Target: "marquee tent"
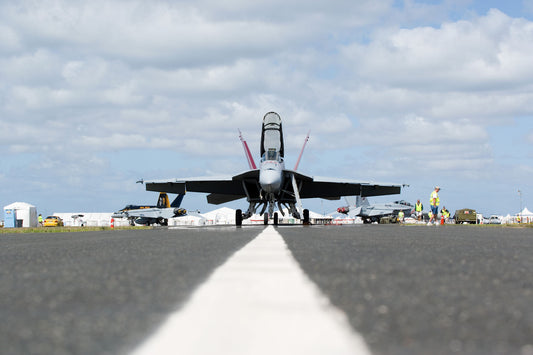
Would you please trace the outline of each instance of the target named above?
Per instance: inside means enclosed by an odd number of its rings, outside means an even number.
[[[533,212],[529,211],[526,206],[519,214],[523,217],[533,217]]]
[[[533,212],[529,211],[526,206],[519,214],[521,216],[522,222],[523,223],[531,223],[533,220]]]

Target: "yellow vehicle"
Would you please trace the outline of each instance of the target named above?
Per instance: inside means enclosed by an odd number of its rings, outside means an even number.
[[[62,226],[64,225],[62,219],[56,216],[48,216],[44,221],[44,226],[47,227],[53,227]]]

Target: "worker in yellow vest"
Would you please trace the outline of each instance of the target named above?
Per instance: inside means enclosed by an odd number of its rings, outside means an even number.
[[[404,219],[405,215],[403,211],[399,211],[398,214],[398,221],[401,225],[404,221]]]
[[[441,208],[441,213],[444,217],[446,223],[448,222],[450,217],[450,213],[446,208],[444,205],[442,209]]]
[[[423,212],[423,205],[418,198],[416,205],[415,206],[415,212],[418,221],[421,221]]]
[[[430,196],[430,205],[432,214],[428,223],[428,225],[431,225],[434,221],[436,224],[436,219],[438,216],[438,207],[440,203],[440,198],[439,200],[438,192],[440,191],[440,187],[436,186]]]
[[[38,223],[41,228],[43,225],[44,220],[43,219],[42,214],[39,214],[38,219]]]

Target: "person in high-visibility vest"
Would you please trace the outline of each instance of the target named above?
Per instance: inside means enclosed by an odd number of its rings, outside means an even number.
[[[43,219],[42,214],[39,214],[38,218],[38,222],[39,226],[41,226],[42,228],[44,220]]]
[[[444,205],[443,208],[441,210],[441,214],[444,216],[445,222],[449,222],[448,221],[450,217],[450,213],[446,208]]]
[[[436,186],[433,192],[431,193],[430,198],[430,205],[432,214],[430,219],[428,223],[428,225],[433,224],[431,223],[436,222],[436,218],[438,217],[438,207],[440,203],[440,198],[439,200],[438,192],[440,191],[440,187]]]
[[[415,206],[415,211],[418,221],[421,221],[422,216],[423,212],[423,205],[418,198],[416,205]]]
[[[400,224],[404,223],[405,214],[404,212],[400,210],[398,213],[398,221]]]

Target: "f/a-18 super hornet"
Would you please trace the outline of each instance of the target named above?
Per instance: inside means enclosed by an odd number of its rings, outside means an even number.
[[[353,200],[346,197],[346,200],[349,205],[337,209],[337,212],[349,215],[351,217],[361,217],[365,223],[379,222],[382,217],[397,216],[400,211],[404,212],[405,216],[410,216],[412,213],[415,207],[408,202],[402,200],[389,203],[385,203],[371,204],[366,197],[357,196],[354,204]]]
[[[171,204],[167,193],[161,192],[156,205],[152,206],[142,205],[128,205],[122,209],[116,212],[111,216],[114,218],[127,218],[132,226],[134,223],[146,225],[158,224],[163,226],[168,225],[168,218],[185,216],[188,212],[186,210],[180,207],[184,194],[179,194]]]
[[[284,215],[282,206],[286,207],[289,213],[296,219],[302,219],[304,224],[309,224],[309,211],[302,208],[302,199],[313,198],[320,198],[332,200],[338,200],[342,196],[351,196],[355,195],[368,196],[399,194],[401,190],[401,185],[391,184],[380,184],[339,179],[329,179],[314,177],[296,172],[305,146],[305,142],[295,167],[291,170],[285,168],[284,155],[285,151],[281,118],[276,112],[269,112],[263,118],[261,135],[259,168],[256,168],[255,163],[247,146],[241,137],[250,169],[235,176],[226,178],[208,177],[181,179],[174,179],[145,182],[146,190],[151,191],[162,191],[172,193],[198,192],[209,193],[207,197],[208,203],[218,205],[243,198],[247,198],[248,208],[244,213],[240,209],[236,211],[236,225],[241,225],[243,220],[249,218],[260,208],[259,214],[264,216],[264,222],[268,225],[269,218],[273,218],[274,224],[278,224],[278,212],[274,213],[276,206],[280,213]]]

